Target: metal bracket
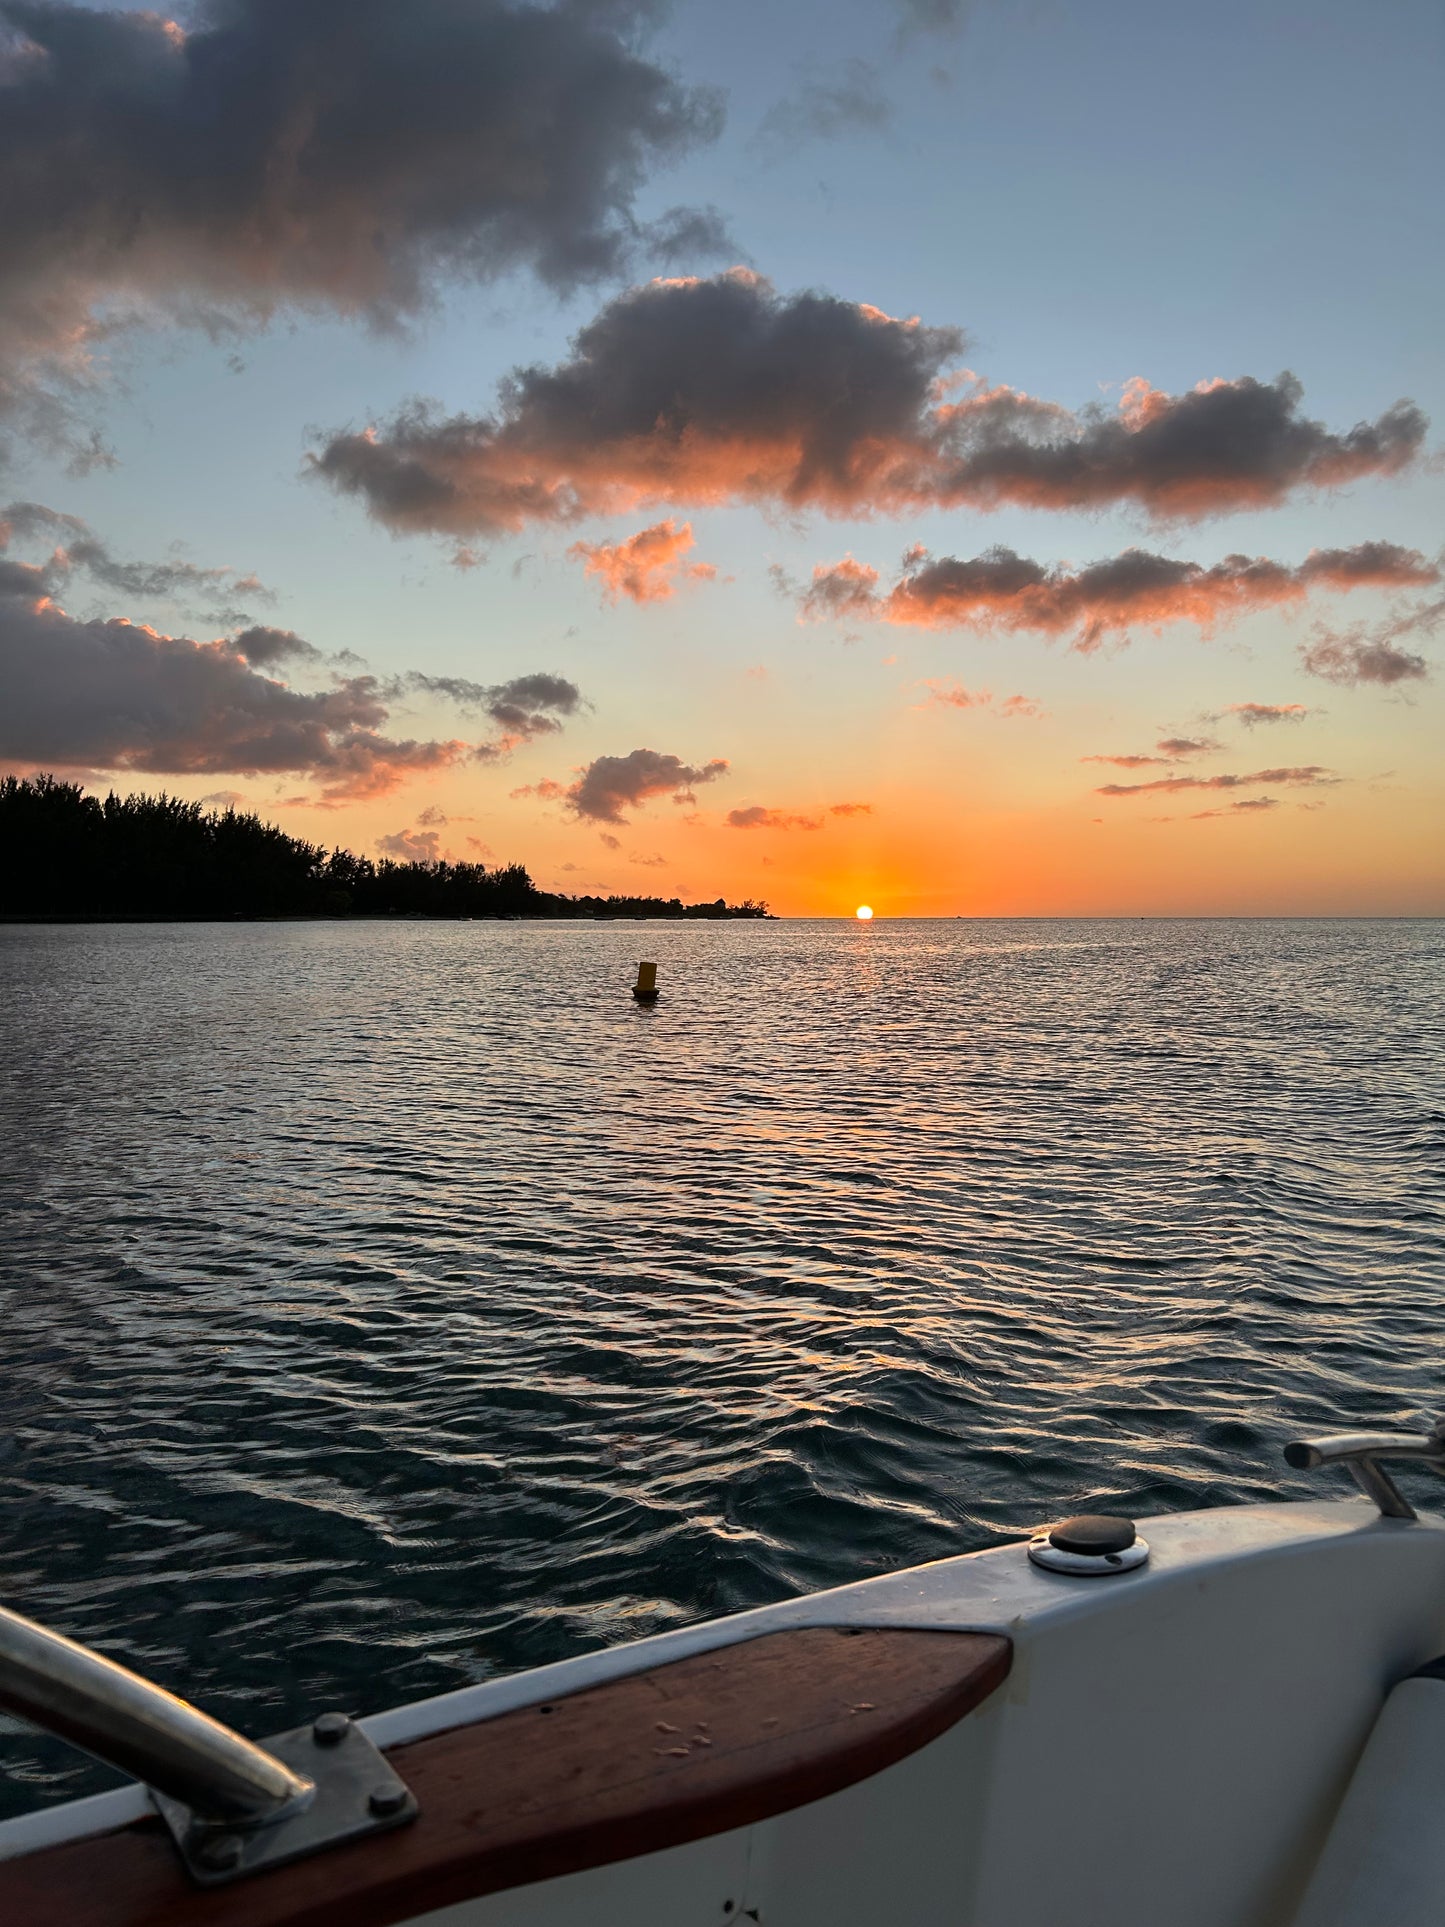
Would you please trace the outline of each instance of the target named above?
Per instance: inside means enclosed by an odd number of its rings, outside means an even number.
[[[403,1824],[416,1816],[417,1802],[371,1741],[342,1713],[329,1713],[258,1746],[148,1680],[47,1628],[0,1607],[0,1710],[17,1714],[143,1782],[170,1830],[188,1870],[203,1885],[219,1885],[356,1837]]]
[[[1344,1464],[1363,1493],[1374,1501],[1383,1517],[1415,1521],[1418,1515],[1380,1463],[1383,1458],[1414,1459],[1445,1474],[1445,1419],[1438,1420],[1429,1435],[1351,1433],[1294,1441],[1284,1447],[1284,1458],[1293,1469],[1304,1470],[1331,1464]]]
[[[150,1788],[150,1796],[171,1833],[189,1875],[202,1886],[220,1886],[356,1838],[403,1825],[417,1817],[417,1801],[368,1737],[343,1714],[325,1714],[315,1722],[260,1741],[266,1752],[314,1783],[315,1791],[305,1805],[254,1825],[227,1824],[201,1818],[189,1805]]]

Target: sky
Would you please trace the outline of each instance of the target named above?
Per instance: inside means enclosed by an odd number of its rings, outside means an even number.
[[[1164,7],[1105,0],[883,0],[826,5],[589,0],[548,8],[467,0],[232,0],[162,13],[0,2],[0,767],[256,810],[294,834],[373,855],[523,863],[548,890],[765,900],[782,915],[984,915],[1445,915],[1445,620],[1441,176],[1445,19],[1434,0]]]

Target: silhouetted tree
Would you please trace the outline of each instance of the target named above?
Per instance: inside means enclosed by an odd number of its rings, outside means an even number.
[[[291,836],[252,813],[216,812],[168,795],[91,798],[77,784],[41,775],[0,779],[0,916],[15,918],[212,918],[284,916],[562,917],[766,917],[766,905],[749,900],[734,910],[722,901],[693,905],[640,897],[572,898],[537,891],[525,867],[444,862],[377,862],[340,848],[331,850]]]

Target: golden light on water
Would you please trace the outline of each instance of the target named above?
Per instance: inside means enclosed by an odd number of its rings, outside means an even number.
[[[867,921],[873,918],[874,913],[871,907],[867,905],[859,905],[855,913],[858,920]]]

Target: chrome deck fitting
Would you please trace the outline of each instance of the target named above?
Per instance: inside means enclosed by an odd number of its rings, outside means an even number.
[[[141,1676],[48,1629],[0,1606],[0,1706],[143,1782],[173,1837],[187,1870],[198,1883],[215,1887],[357,1837],[403,1824],[416,1816],[417,1802],[368,1737],[345,1715],[330,1713],[257,1745]]]

